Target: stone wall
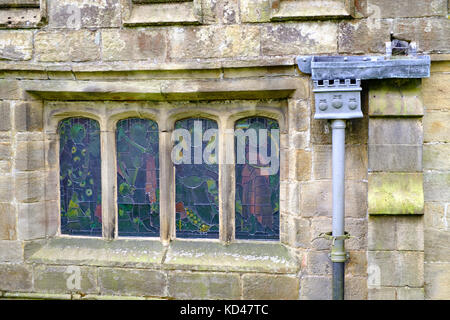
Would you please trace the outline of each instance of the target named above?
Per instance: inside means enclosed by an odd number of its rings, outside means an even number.
[[[327,121],[313,119],[314,99],[309,76],[301,73],[295,65],[297,55],[385,54],[385,43],[394,38],[417,42],[421,53],[430,54],[433,60],[431,78],[422,80],[367,81],[363,83],[363,118],[347,122],[346,193],[346,230],[354,237],[345,243],[350,255],[346,268],[346,299],[449,299],[450,275],[447,209],[449,205],[448,122],[450,39],[447,0],[393,2],[386,0],[196,0],[180,3],[171,1],[143,3],[129,0],[74,0],[52,1],[0,1],[0,297],[40,297],[70,299],[125,298],[268,299],[331,299],[331,264],[328,257],[330,243],[315,236],[331,230],[331,129]],[[153,114],[160,122],[160,139],[170,142],[169,112],[204,113],[226,122],[237,114],[277,114],[284,128],[281,138],[280,243],[234,241],[231,224],[225,219],[220,242],[175,240],[169,223],[159,239],[131,240],[114,238],[114,225],[104,228],[104,239],[71,238],[59,236],[58,161],[55,121],[69,115],[87,115],[99,120],[106,145],[111,145],[112,122],[122,117],[144,113]],[[106,215],[114,216],[114,173],[107,169],[114,156],[108,148],[102,170],[107,174],[103,188]],[[170,187],[166,186],[162,215],[169,215],[172,209]],[[232,207],[226,201],[221,203],[222,217]]]

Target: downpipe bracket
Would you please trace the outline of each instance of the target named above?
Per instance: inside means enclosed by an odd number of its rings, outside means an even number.
[[[349,259],[349,254],[345,250],[344,241],[353,238],[358,238],[354,236],[351,236],[348,232],[344,232],[344,235],[337,236],[333,236],[331,231],[325,233],[321,233],[310,242],[312,242],[316,240],[321,238],[326,240],[331,241],[331,252],[328,256],[332,262],[341,263],[345,262]],[[339,244],[336,243],[336,240],[343,240],[338,242]]]

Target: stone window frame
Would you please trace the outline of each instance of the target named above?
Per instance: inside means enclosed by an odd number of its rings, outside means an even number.
[[[282,0],[270,0],[270,21],[276,21],[299,20],[318,17],[322,18],[326,17],[329,18],[342,18],[355,17],[355,0],[292,0],[288,1]],[[325,2],[323,6],[310,6],[308,10],[304,10],[305,5],[304,2],[319,2],[324,1]]]
[[[39,0],[35,1],[27,0],[5,0],[0,2],[0,29],[18,29],[39,28],[46,24],[48,19],[47,12],[48,0]],[[37,6],[32,2],[38,2]]]
[[[197,25],[203,23],[202,12],[202,0],[121,0],[122,4],[123,24],[125,26],[134,27],[139,26],[162,25]]]
[[[48,119],[44,127],[47,159],[54,159],[52,168],[46,168],[57,172],[57,177],[59,177],[59,141],[58,126],[61,120],[73,117],[84,117],[98,121],[100,128],[101,165],[102,187],[102,237],[61,234],[60,201],[60,187],[59,178],[47,188],[49,192],[56,195],[57,205],[51,207],[49,214],[51,223],[57,223],[51,229],[56,231],[53,236],[75,238],[130,239],[154,240],[158,237],[126,237],[118,235],[117,177],[116,128],[118,121],[129,118],[142,118],[155,121],[158,125],[159,134],[160,188],[160,241],[165,245],[174,240],[181,240],[228,243],[235,242],[270,242],[281,243],[282,228],[284,219],[283,212],[287,212],[286,203],[281,200],[287,198],[286,190],[282,186],[283,177],[288,176],[288,168],[282,165],[286,156],[284,150],[288,149],[288,105],[286,99],[275,102],[268,101],[266,105],[255,105],[250,103],[233,101],[231,108],[226,102],[217,101],[218,105],[210,106],[210,102],[200,102],[192,106],[178,105],[174,108],[160,107],[157,103],[145,104],[130,110],[125,102],[96,102],[104,106],[113,105],[112,109],[107,107],[102,110],[83,105],[83,102],[61,102],[45,101],[44,119]],[[235,164],[219,164],[219,239],[192,239],[176,238],[175,225],[175,172],[171,157],[172,144],[171,137],[176,121],[192,117],[203,117],[217,122],[219,133],[219,150],[224,148],[227,143],[234,149],[235,140],[228,130],[234,130],[235,121],[252,116],[259,116],[274,119],[279,123],[280,132],[280,239],[276,240],[235,239]],[[224,161],[227,156],[223,153],[219,153],[219,162]]]

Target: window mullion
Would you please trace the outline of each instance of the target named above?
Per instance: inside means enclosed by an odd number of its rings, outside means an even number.
[[[220,241],[228,243],[234,240],[235,218],[235,177],[234,154],[234,136],[233,123],[226,125],[219,124],[219,150],[218,154],[219,164],[219,205],[220,227]]]
[[[113,239],[115,235],[117,207],[116,204],[116,189],[117,191],[116,183],[116,168],[115,135],[114,131],[105,131],[101,130],[100,134],[101,144],[101,164],[102,186],[102,233],[104,238],[109,239]]]
[[[175,237],[175,181],[174,166],[171,157],[172,143],[171,139],[172,131],[160,131],[159,143],[160,155],[160,235],[162,243],[166,243]]]

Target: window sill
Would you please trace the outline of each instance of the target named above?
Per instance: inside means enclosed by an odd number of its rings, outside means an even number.
[[[25,258],[28,263],[59,265],[80,265],[106,267],[124,267],[172,270],[217,271],[226,272],[297,273],[298,265],[295,258],[284,245],[279,243],[239,242],[227,245],[212,241],[178,240],[171,242],[168,247],[163,246],[159,240],[137,239],[118,239],[111,241],[92,238],[61,238],[50,239],[44,242],[36,241],[28,242],[25,247]]]
[[[34,28],[38,28],[43,26],[46,23],[47,17],[45,2],[33,1],[22,0],[10,5],[6,4],[0,7],[0,29]]]

